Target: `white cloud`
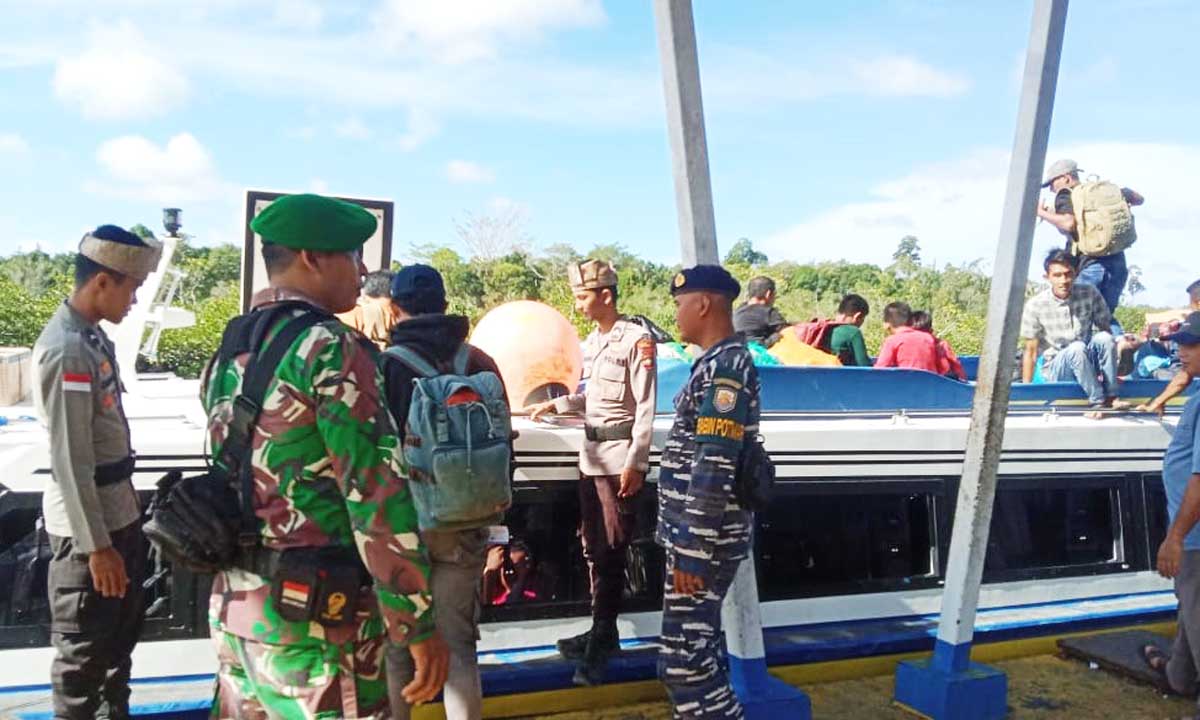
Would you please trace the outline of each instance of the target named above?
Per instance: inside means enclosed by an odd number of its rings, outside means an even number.
[[[453,183],[489,183],[495,179],[495,174],[491,169],[472,162],[461,160],[450,160],[446,166],[446,176]]]
[[[29,152],[30,148],[27,142],[21,135],[14,133],[8,133],[0,132],[0,156],[7,155],[23,155]]]
[[[966,75],[941,70],[912,57],[903,55],[888,55],[852,65],[854,75],[860,88],[868,93],[883,96],[934,97],[948,97],[964,94],[970,87],[970,80]]]
[[[103,180],[91,181],[84,187],[90,192],[164,203],[183,203],[217,198],[231,190],[219,179],[209,151],[192,134],[184,132],[172,137],[161,147],[145,137],[133,135],[120,137],[104,142],[96,152],[97,162],[107,177]]]
[[[845,260],[886,265],[900,238],[911,233],[920,239],[923,260],[941,264],[983,260],[989,268],[995,257],[1008,168],[1008,152],[996,149],[982,149],[946,162],[919,166],[903,177],[880,180],[868,190],[868,200],[843,204],[808,216],[757,244],[775,260]],[[1194,241],[1200,230],[1200,208],[1193,202],[1190,190],[1190,169],[1200,162],[1200,145],[1172,145],[1141,143],[1090,143],[1051,148],[1047,162],[1063,156],[1076,158],[1085,169],[1140,191],[1146,198],[1145,205],[1136,209],[1139,241],[1128,253],[1129,264],[1141,266],[1148,291],[1136,301],[1165,305],[1179,304],[1185,287],[1200,274],[1200,244]],[[1061,246],[1062,238],[1053,228],[1042,222],[1036,230],[1030,275],[1040,276],[1040,257],[1051,248]]]
[[[335,134],[339,137],[355,140],[366,140],[372,138],[372,132],[359,118],[354,117],[346,120],[335,127]]]
[[[274,11],[274,20],[276,24],[284,28],[311,32],[319,29],[324,19],[324,12],[320,5],[310,0],[276,0]]]
[[[53,82],[56,97],[89,118],[115,120],[163,114],[184,102],[189,94],[189,82],[180,71],[157,55],[151,44],[131,22],[123,21],[115,25],[97,28],[92,31],[85,49],[77,55],[60,58],[56,65]]]
[[[396,144],[403,152],[411,152],[427,142],[438,134],[440,127],[436,119],[426,110],[415,109],[409,112],[407,130],[398,137]]]
[[[329,194],[329,185],[324,179],[318,178],[313,178],[309,184],[309,191],[313,193],[324,195]]]
[[[501,43],[517,40],[535,39],[546,31],[564,28],[595,27],[605,23],[606,17],[600,0],[442,0],[438,2],[414,2],[410,0],[387,0],[376,14],[373,23],[381,41],[396,49],[429,54],[439,62],[458,63],[493,57]]]

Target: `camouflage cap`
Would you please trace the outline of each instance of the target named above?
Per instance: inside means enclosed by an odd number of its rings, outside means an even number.
[[[375,232],[377,225],[376,217],[361,206],[334,198],[312,194],[282,195],[250,222],[251,229],[262,237],[265,242],[299,250],[337,252],[354,250],[362,246]]]
[[[80,242],[78,252],[82,255],[105,267],[143,281],[157,269],[162,253],[162,244],[152,236],[144,239],[114,225],[104,225],[83,236]]]
[[[588,259],[578,263],[572,263],[568,268],[569,283],[573,291],[597,289],[615,287],[618,283],[617,273],[609,262],[592,259]]]

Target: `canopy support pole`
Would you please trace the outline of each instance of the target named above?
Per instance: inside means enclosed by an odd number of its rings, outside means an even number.
[[[987,324],[953,526],[937,642],[931,659],[901,662],[896,671],[896,701],[934,720],[950,720],[1003,718],[1006,713],[1007,677],[1000,671],[970,662],[969,658],[987,546],[1023,303],[1059,68],[1068,0],[1036,0],[1028,49],[990,297]]]

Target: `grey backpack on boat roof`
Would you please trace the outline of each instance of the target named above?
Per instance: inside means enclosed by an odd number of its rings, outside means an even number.
[[[421,530],[452,530],[488,526],[499,521],[512,502],[510,466],[511,454],[511,419],[502,382],[494,372],[486,371],[468,375],[469,346],[463,343],[447,369],[439,369],[410,347],[392,346],[384,351],[416,372],[407,418],[394,418],[405,427],[403,457],[408,468],[409,485],[416,507]]]

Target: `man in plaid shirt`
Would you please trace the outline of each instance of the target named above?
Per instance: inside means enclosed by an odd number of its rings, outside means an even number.
[[[1063,250],[1054,250],[1044,260],[1045,276],[1050,286],[1027,301],[1022,318],[1021,335],[1025,342],[1022,366],[1022,381],[1034,382],[1037,374],[1043,382],[1077,382],[1087,395],[1092,408],[1125,408],[1128,404],[1117,401],[1117,350],[1115,341],[1109,330],[1113,319],[1104,298],[1094,286],[1076,283],[1073,259]]]

